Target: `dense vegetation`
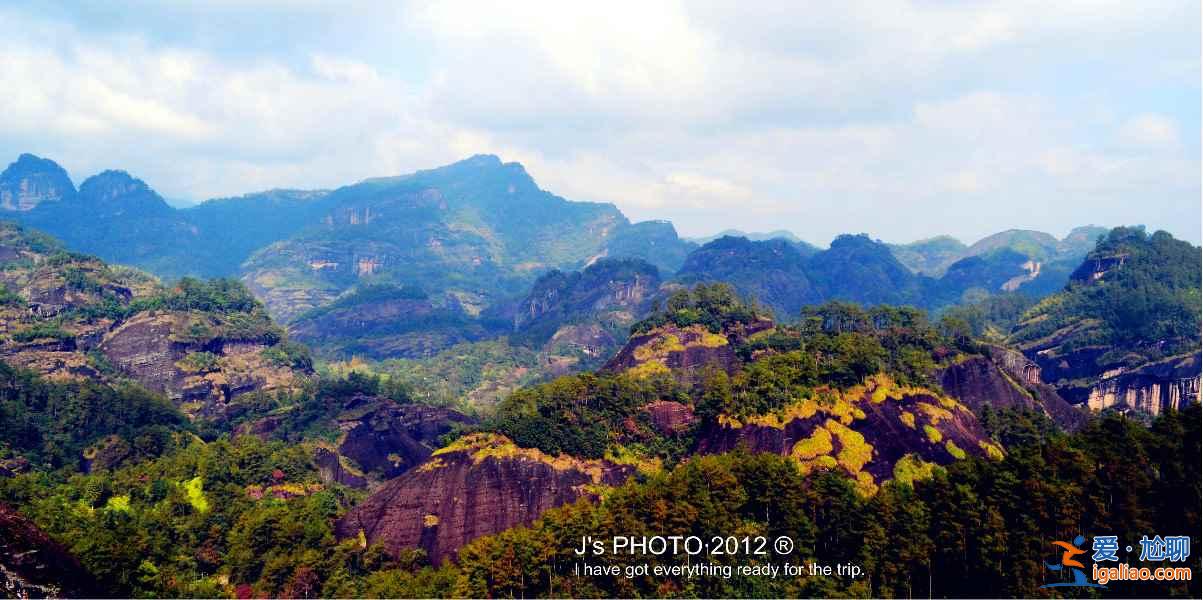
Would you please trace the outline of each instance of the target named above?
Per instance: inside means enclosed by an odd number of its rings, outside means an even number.
[[[565,376],[551,382],[522,389],[514,393],[499,405],[495,417],[485,426],[509,437],[520,446],[537,448],[553,455],[565,453],[584,458],[599,458],[620,446],[641,455],[673,459],[688,447],[660,436],[650,425],[642,407],[655,400],[672,400],[689,401],[688,390],[669,375],[634,377],[622,374],[599,373]]]
[[[361,370],[351,370],[340,374],[328,373],[315,381],[309,381],[298,389],[269,392],[258,391],[237,397],[222,423],[206,423],[200,432],[206,440],[216,439],[227,433],[266,417],[273,421],[269,438],[297,443],[321,439],[331,441],[337,438],[340,432],[335,418],[342,413],[347,402],[358,395],[382,397],[403,404],[413,402],[411,388],[401,380]]]
[[[867,375],[877,372],[884,372],[909,385],[935,384],[931,378],[938,361],[962,352],[972,352],[978,349],[960,321],[950,318],[941,319],[937,324],[931,323],[925,311],[909,307],[880,306],[865,308],[850,303],[831,302],[804,309],[797,324],[779,327],[770,335],[753,339],[742,351],[746,356],[763,349],[781,352],[804,350],[817,357],[825,374],[825,382],[843,386],[856,385]]]
[[[356,288],[325,305],[310,310],[297,317],[297,320],[316,319],[338,309],[349,308],[374,303],[398,300],[426,300],[430,297],[418,287],[407,285],[398,286],[389,284],[377,283]]]
[[[1020,344],[1034,342],[1072,325],[1079,326],[1060,343],[1065,351],[1091,345],[1121,346],[1153,359],[1166,355],[1198,348],[1200,344],[1200,284],[1201,258],[1199,248],[1160,231],[1150,235],[1141,228],[1115,228],[1103,239],[1076,272],[1065,292],[1048,298],[1027,312],[1010,339]],[[1086,326],[1085,320],[1093,321],[1093,326]]]
[[[823,387],[842,389],[860,384],[871,375],[884,372],[901,385],[939,387],[932,377],[940,363],[953,359],[959,354],[977,351],[977,345],[963,332],[964,324],[948,318],[935,325],[929,322],[925,312],[914,308],[882,306],[865,309],[850,303],[832,302],[806,308],[795,325],[782,326],[754,336],[737,348],[739,354],[749,360],[754,356],[768,355],[747,363],[732,378],[716,371],[704,379],[698,410],[701,416],[724,414],[740,416],[766,413],[778,409],[799,398],[816,396],[816,389]]]
[[[175,433],[189,429],[186,419],[166,400],[132,384],[114,387],[91,382],[56,383],[43,380],[29,372],[15,369],[0,361],[0,458],[23,457],[38,469],[78,468],[83,449],[114,434],[134,457],[151,458],[175,446],[179,438]]]
[[[72,477],[40,473],[0,481],[0,500],[14,504],[67,546],[105,583],[107,594],[173,596],[401,597],[458,596],[486,597],[683,595],[688,596],[1037,596],[1039,586],[1059,578],[1043,566],[1060,552],[1050,542],[1085,535],[1116,535],[1132,543],[1144,535],[1192,535],[1192,548],[1199,547],[1199,463],[1181,458],[1200,455],[1200,410],[1196,405],[1186,412],[1163,415],[1149,429],[1118,416],[1104,418],[1073,436],[1032,430],[999,461],[970,458],[905,483],[887,483],[875,497],[862,498],[844,475],[822,470],[803,477],[792,460],[774,455],[734,454],[694,458],[671,470],[614,490],[598,504],[583,502],[549,512],[530,528],[519,528],[478,540],[461,551],[458,564],[424,568],[420,551],[389,559],[379,548],[335,539],[331,524],[356,498],[346,489],[319,484],[306,448],[248,438],[194,444],[140,465]],[[791,555],[693,557],[727,565],[784,562],[856,563],[866,571],[864,577],[729,578],[578,577],[572,573],[581,536],[630,535],[789,535],[797,542]],[[1112,583],[1107,594],[1150,596],[1173,594],[1199,596],[1199,580],[1180,583]],[[684,555],[612,557],[589,558],[592,564],[684,563]],[[1016,420],[1008,430],[1031,428]]]
[[[239,280],[230,279],[199,280],[187,277],[180,279],[174,286],[164,287],[150,281],[146,286],[150,292],[131,299],[114,292],[111,287],[69,263],[64,263],[63,274],[69,288],[92,293],[91,301],[71,306],[48,321],[39,322],[37,326],[47,328],[76,320],[89,323],[100,319],[123,320],[144,312],[162,310],[190,312],[194,318],[187,331],[181,332],[179,341],[203,343],[219,337],[232,340],[252,340],[268,344],[275,344],[287,338],[284,329],[273,323],[263,306]],[[120,276],[146,278],[144,274],[128,273],[118,268],[107,266],[93,258],[73,256],[69,259],[76,262],[95,263],[106,280]],[[294,346],[288,351],[295,355],[308,353]],[[47,261],[47,266],[55,267],[56,254]]]
[[[686,327],[697,324],[703,325],[712,332],[719,333],[726,327],[738,324],[749,324],[761,318],[767,318],[766,311],[748,303],[738,295],[731,285],[723,283],[699,283],[690,288],[680,289],[672,293],[664,303],[663,308],[655,307],[652,315],[632,325],[631,334],[636,335],[648,332],[657,327],[670,323],[679,327]]]
[[[532,383],[543,376],[542,369],[544,365],[536,352],[527,347],[510,345],[505,337],[492,340],[455,345],[428,359],[386,360],[372,367],[376,370],[408,385],[415,400],[431,405],[454,406],[464,411],[489,410],[495,402],[522,386]]]
[[[1194,405],[1187,413],[1163,415],[1150,429],[1121,417],[1106,417],[1073,436],[1031,434],[1029,443],[1013,446],[1001,462],[972,457],[911,483],[893,482],[869,499],[858,496],[847,478],[828,471],[802,477],[791,460],[773,455],[735,454],[694,458],[671,471],[618,489],[598,504],[581,503],[550,512],[531,528],[520,528],[479,540],[461,551],[459,565],[395,576],[390,595],[545,596],[625,597],[647,595],[798,597],[803,596],[955,597],[1039,596],[1039,586],[1060,579],[1044,566],[1060,554],[1051,542],[1076,536],[1115,535],[1131,544],[1147,534],[1191,535],[1193,549],[1199,542],[1199,462],[1181,459],[1200,455],[1200,410]],[[584,535],[605,539],[613,535],[697,535],[706,539],[735,532],[741,535],[792,536],[797,546],[787,558],[731,556],[693,557],[693,561],[745,564],[774,561],[858,564],[867,575],[855,581],[834,576],[770,579],[757,577],[683,579],[573,576],[573,565],[581,559],[572,552]],[[1200,595],[1198,579],[1179,583],[1111,583],[1107,595]],[[589,563],[622,566],[634,563],[683,564],[685,556],[606,556],[590,558]],[[1199,558],[1193,554],[1190,565],[1199,569]]]
[[[340,435],[338,417],[357,394],[445,404],[519,369],[500,389],[541,378],[546,356],[505,342],[454,345],[438,363],[390,361],[365,374],[352,362],[327,366],[322,378],[286,391],[246,393],[233,398],[222,421],[190,423],[167,401],[136,386],[49,382],[0,363],[0,467],[27,460],[16,477],[0,478],[0,502],[12,504],[72,551],[116,596],[630,596],[643,595],[1030,596],[1058,576],[1045,569],[1054,540],[1111,533],[1130,543],[1145,535],[1190,533],[1199,548],[1200,408],[1164,414],[1149,427],[1113,414],[1065,436],[1038,412],[982,410],[982,428],[1008,451],[992,460],[965,456],[947,468],[899,459],[892,481],[870,496],[839,471],[802,472],[794,458],[740,453],[690,458],[701,433],[722,415],[742,417],[772,413],[802,398],[824,402],[880,373],[896,385],[937,387],[933,372],[980,350],[976,338],[995,338],[1018,322],[1013,339],[1027,344],[1070,329],[1065,348],[1110,344],[1146,359],[1199,347],[1199,250],[1160,233],[1118,229],[1103,240],[1065,292],[1036,305],[1021,295],[1002,295],[948,311],[935,323],[921,309],[831,302],[799,309],[795,323],[768,328],[766,309],[747,303],[729,285],[704,283],[676,291],[630,332],[647,335],[672,326],[706,333],[738,361],[729,371],[714,366],[686,375],[661,371],[577,374],[516,390],[479,426],[545,452],[648,466],[627,485],[603,493],[601,503],[581,503],[552,511],[535,524],[478,540],[463,549],[455,565],[429,566],[419,550],[391,558],[362,539],[336,540],[331,523],[358,500],[360,493],[322,481],[312,456]],[[59,270],[68,288],[96,299],[8,334],[16,342],[73,338],[70,325],[157,309],[187,313],[186,330],[172,332],[173,341],[202,345],[218,337],[279,343],[261,352],[276,365],[307,369],[313,364],[305,347],[288,343],[257,300],[237,280],[189,280],[130,299],[111,283],[129,275],[84,256],[54,250],[44,265]],[[834,577],[661,580],[644,577],[577,578],[571,570],[580,536],[648,534],[791,536],[797,543],[790,562],[856,563],[867,571],[857,582]],[[848,236],[807,266],[826,265],[815,281],[823,289],[838,285],[841,269],[911,295],[915,288],[866,237]],[[584,306],[592,303],[586,291],[613,276],[651,272],[637,261],[600,261],[592,275],[550,275],[542,281]],[[373,303],[426,299],[416,288],[367,284],[307,320]],[[664,399],[692,406],[701,423],[669,435],[654,428],[645,406]],[[1109,594],[1199,596],[1198,581],[1180,584],[1113,584]],[[213,369],[218,356],[201,350],[175,363],[189,373]],[[522,341],[535,347],[572,316],[558,313]],[[463,323],[436,318],[382,326],[376,333]],[[992,269],[984,257],[948,270]],[[10,292],[0,303],[17,307],[25,300]],[[112,368],[91,355],[89,365],[105,374]],[[263,438],[241,434],[266,421]],[[596,561],[624,566],[634,559],[602,557]],[[720,557],[726,565],[763,560]],[[667,565],[683,560],[681,555],[655,559]],[[501,223],[521,234],[522,223]],[[93,460],[109,452],[119,460]]]
[[[525,447],[535,447],[551,454],[566,453],[595,459],[624,449],[649,458],[675,460],[688,445],[695,430],[669,439],[654,433],[642,408],[654,400],[672,400],[693,406],[704,426],[721,414],[741,417],[770,413],[804,397],[827,403],[830,390],[846,389],[864,382],[869,376],[884,372],[900,385],[939,387],[932,377],[940,363],[978,349],[961,322],[948,318],[933,326],[923,310],[883,306],[865,309],[853,304],[835,302],[806,308],[797,324],[777,327],[741,341],[735,349],[743,363],[730,375],[721,368],[707,368],[692,382],[668,373],[599,373],[572,375],[517,391],[498,406],[496,417],[487,425]],[[691,289],[675,292],[663,310],[632,327],[634,331],[649,331],[666,323],[681,327],[700,324],[714,331],[726,331],[759,318],[756,310],[740,301],[729,286],[700,284]]]
[[[244,593],[222,582],[255,583],[266,592],[301,597],[314,594],[313,589],[285,591],[285,585],[316,585],[300,566],[338,558],[330,521],[349,500],[345,491],[320,486],[306,446],[263,442],[249,436],[234,442],[195,443],[156,460],[112,471],[66,477],[56,474],[37,473],[0,482],[4,497],[70,549],[106,585],[105,593],[117,596],[226,596]]]
[[[805,305],[837,300],[867,304],[905,304],[936,310],[999,292],[1005,285],[1018,286],[1019,293],[1040,298],[1061,288],[1085,252],[1084,245],[1062,243],[1063,249],[1030,247],[1020,235],[969,249],[948,238],[909,246],[889,246],[862,234],[837,236],[829,249],[806,255],[784,239],[755,241],[732,237],[719,238],[692,252],[675,279],[683,283],[723,281],[731,283],[742,293],[764,304],[781,320],[791,320]],[[899,255],[921,272],[913,272],[900,262]],[[1034,264],[1028,264],[1030,260],[1042,261],[1033,277]],[[1059,243],[1049,235],[1040,234],[1057,247]]]
[[[1014,326],[1018,323],[1023,314],[1035,305],[1039,300],[1026,294],[1013,292],[988,295],[976,301],[968,302],[947,308],[941,312],[942,316],[950,320],[959,320],[967,326],[970,334],[975,337],[997,342],[1005,339]]]

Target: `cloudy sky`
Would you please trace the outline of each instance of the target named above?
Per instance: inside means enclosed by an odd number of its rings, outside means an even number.
[[[194,201],[276,187],[317,188],[444,164],[480,152],[523,163],[542,187],[570,199],[615,202],[632,220],[671,219],[683,235],[704,235],[730,227],[752,230],[788,229],[821,245],[840,232],[863,232],[888,241],[907,241],[947,232],[968,241],[1008,227],[1040,229],[1059,235],[1080,224],[1145,224],[1197,242],[1200,238],[1200,7],[1198,2],[873,0],[865,2],[674,2],[426,2],[403,5],[228,0],[210,3],[5,3],[0,9],[0,161],[28,151],[58,160],[78,180],[103,168],[126,168],[169,198]]]

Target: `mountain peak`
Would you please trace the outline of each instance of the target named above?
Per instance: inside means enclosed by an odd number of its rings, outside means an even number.
[[[62,168],[55,161],[48,159],[29,153],[21,153],[15,162],[10,164],[8,169],[26,169],[49,170],[61,170]]]
[[[132,176],[124,170],[106,170],[85,180],[80,187],[80,193],[101,199],[109,199],[139,191],[149,191],[150,189],[145,182]]]
[[[94,204],[109,205],[114,208],[129,209],[140,211],[173,211],[165,200],[142,180],[134,177],[124,170],[106,170],[85,180],[80,186],[79,193],[82,198]]]
[[[842,234],[837,236],[831,243],[830,248],[834,250],[841,248],[861,248],[880,247],[885,248],[884,244],[877,240],[872,239],[867,233],[861,233],[857,234]]]
[[[491,154],[476,154],[459,162],[461,163],[485,167],[493,167],[500,166],[503,164],[498,156]]]
[[[503,163],[498,156],[491,154],[476,154],[467,158],[441,166],[429,169],[418,170],[412,173],[395,176],[376,177],[365,179],[361,183],[384,185],[390,185],[402,182],[422,181],[433,183],[449,180],[466,176],[476,176],[483,173],[487,174],[501,171],[508,168],[516,171],[526,179],[531,179],[520,163]]]
[[[74,196],[75,192],[74,186],[65,170],[55,162],[29,153],[21,153],[15,162],[11,163],[0,175],[0,209],[7,210],[26,211],[31,210],[43,202],[55,202]]]

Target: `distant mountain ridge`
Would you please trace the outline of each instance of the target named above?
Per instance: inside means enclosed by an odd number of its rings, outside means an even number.
[[[641,258],[674,272],[694,245],[679,239],[670,222],[631,223],[612,205],[569,201],[541,190],[518,163],[502,163],[496,156],[480,155],[442,167],[400,176],[370,179],[331,191],[276,190],[208,201],[186,209],[174,209],[143,182],[121,171],[108,171],[85,181],[77,192],[64,170],[52,161],[25,154],[0,175],[0,199],[8,198],[0,216],[39,228],[63,240],[71,248],[148,270],[162,277],[243,275],[278,316],[290,317],[329,300],[356,284],[366,269],[373,278],[420,278],[399,283],[419,284],[438,297],[449,291],[477,310],[490,302],[489,293],[520,294],[540,273],[555,268],[578,268],[603,256]],[[470,283],[467,287],[448,281],[466,273]],[[269,281],[286,278],[283,286]]]
[[[173,208],[145,182],[123,171],[110,170],[88,178],[76,189],[65,171],[52,161],[24,153],[0,175],[0,217],[35,227],[62,239],[69,248],[141,268],[168,279],[189,276],[239,276],[278,320],[289,321],[338,302],[338,309],[321,317],[358,325],[346,329],[310,319],[294,326],[300,336],[342,354],[353,351],[375,356],[429,356],[453,344],[493,338],[501,332],[489,318],[531,292],[540,276],[555,271],[574,272],[603,259],[640,259],[656,267],[662,280],[683,283],[726,279],[788,321],[802,305],[830,299],[911,304],[934,308],[999,291],[1012,290],[1039,296],[1059,290],[1097,237],[1097,229],[1079,228],[1062,241],[1044,233],[1012,230],[991,236],[967,247],[947,236],[905,245],[887,245],[862,236],[840,236],[823,250],[784,230],[711,239],[702,245],[681,238],[667,220],[632,223],[612,204],[573,202],[541,189],[522,166],[487,154],[406,175],[370,179],[332,190],[274,190],[208,201],[185,209]],[[400,312],[396,301],[359,291],[379,286],[420,290],[426,299]],[[378,340],[367,345],[346,337],[352,332],[371,332]]]
[[[40,229],[62,240],[72,250],[92,254],[106,260],[138,267],[168,279],[191,275],[208,277],[237,275],[239,265],[254,250],[291,233],[316,216],[310,211],[327,192],[290,192],[272,191],[246,195],[236,200],[220,199],[183,209],[174,208],[144,182],[124,171],[110,170],[85,179],[77,191],[66,172],[54,162],[24,153],[0,175],[0,218],[12,220]]]
[[[831,300],[844,300],[867,304],[903,304],[935,309],[993,293],[1016,291],[1038,297],[1052,293],[1062,288],[1085,254],[1077,255],[1077,248],[1065,251],[1050,264],[1001,244],[987,247],[979,254],[966,256],[949,265],[939,278],[913,272],[902,263],[895,248],[861,234],[838,236],[828,249],[806,255],[793,244],[781,238],[759,241],[738,237],[723,237],[708,243],[689,255],[674,280],[687,284],[708,281],[727,281],[746,295],[772,309],[779,319],[794,319],[803,306]]]
[[[916,273],[938,277],[943,275],[950,266],[967,257],[985,255],[1004,249],[1020,253],[1035,261],[1045,262],[1076,262],[1093,248],[1098,238],[1108,232],[1108,228],[1092,225],[1076,227],[1064,238],[1059,240],[1051,235],[1040,231],[1013,229],[990,235],[968,246],[955,238],[945,235],[921,240],[907,244],[889,244],[890,248],[900,262]]]

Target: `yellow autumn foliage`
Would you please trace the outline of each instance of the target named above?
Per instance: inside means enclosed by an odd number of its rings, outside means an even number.
[[[580,459],[564,454],[553,457],[535,448],[521,448],[506,437],[498,434],[481,432],[467,435],[432,453],[433,457],[445,456],[453,453],[462,452],[468,454],[476,465],[489,458],[529,460],[543,463],[559,471],[576,470],[586,474],[596,483],[600,483],[604,474],[606,466],[604,461],[593,459]]]
[[[791,456],[801,460],[809,460],[821,455],[829,454],[834,449],[831,432],[823,427],[821,426],[815,428],[810,437],[799,441],[792,447]]]
[[[663,362],[657,359],[651,359],[627,370],[625,374],[638,378],[647,378],[654,375],[671,373],[671,371]]]
[[[661,359],[667,357],[669,353],[676,351],[682,351],[686,348],[681,342],[678,336],[673,334],[660,335],[645,343],[635,348],[633,355],[636,360],[643,361],[659,358]]]
[[[929,479],[933,476],[936,465],[923,460],[913,453],[904,456],[895,463],[893,470],[893,480],[909,485],[915,482]]]
[[[942,441],[943,437],[942,433],[932,425],[924,424],[923,429],[928,439],[932,443],[938,443]]]
[[[839,441],[841,448],[837,456],[839,464],[853,474],[859,473],[862,469],[872,458],[873,446],[866,442],[863,435],[829,418],[824,426],[833,433]]]
[[[980,446],[990,459],[998,461],[1003,459],[1005,455],[1003,449],[999,444],[984,440],[978,442]]]

